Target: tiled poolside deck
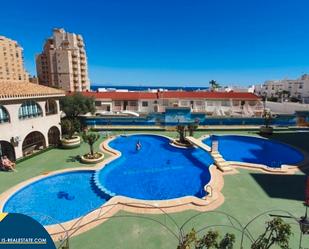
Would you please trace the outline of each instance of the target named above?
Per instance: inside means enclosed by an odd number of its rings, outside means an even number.
[[[224,180],[223,196],[224,194],[226,201],[218,210],[228,213],[236,217],[242,222],[246,222],[255,215],[268,209],[284,209],[293,213],[297,216],[303,215],[304,209],[302,203],[305,177],[301,171],[296,174],[291,176],[274,176],[243,169],[239,169],[240,174],[234,175],[225,175]],[[91,249],[102,248],[102,245],[108,245],[108,248],[157,248],[176,248],[177,241],[162,227],[151,221],[139,218],[129,213],[122,211],[115,216],[123,215],[122,218],[111,219],[95,228],[71,239],[70,244],[72,248],[87,248]],[[86,152],[89,148],[83,144],[80,148],[72,150],[62,150],[58,149],[52,150],[20,163],[17,167],[18,171],[17,173],[0,172],[0,189],[1,193],[10,187],[22,181],[49,171],[71,167],[76,167],[85,166],[76,160],[76,156]],[[284,133],[275,133],[272,137],[299,147],[309,152],[309,133]],[[193,226],[197,229],[208,224],[220,224],[225,222],[223,217],[215,214],[209,215],[205,214],[193,223],[189,223],[188,230]],[[195,211],[186,211],[171,215],[180,224],[187,218],[198,213]],[[165,215],[145,215],[148,217],[153,218],[171,225],[168,219]],[[298,241],[298,233],[296,228],[293,241],[290,246],[296,248]],[[263,225],[264,221],[256,223],[262,226],[257,226],[252,228],[252,233],[258,233]],[[158,132],[170,136],[177,135],[173,132]],[[196,138],[205,134],[205,132],[196,132]],[[248,134],[248,132],[243,131],[238,133],[244,133]],[[309,240],[303,240],[309,244]]]

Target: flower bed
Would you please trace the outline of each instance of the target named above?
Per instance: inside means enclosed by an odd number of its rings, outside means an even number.
[[[86,155],[81,156],[81,161],[82,163],[93,164],[101,162],[104,158],[104,154],[100,152],[95,152],[94,155],[89,154],[91,153],[84,154]]]

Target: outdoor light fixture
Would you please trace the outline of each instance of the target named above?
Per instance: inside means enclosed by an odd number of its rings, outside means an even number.
[[[17,137],[11,137],[10,141],[13,146],[16,147],[17,147],[20,141],[20,137],[16,136]]]
[[[306,215],[299,220],[299,223],[301,231],[304,235],[309,234],[309,220],[307,216],[307,211],[308,205],[306,208]]]

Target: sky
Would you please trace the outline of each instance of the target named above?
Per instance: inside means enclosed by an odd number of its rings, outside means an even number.
[[[271,79],[296,78],[305,73],[309,73],[309,0],[303,0],[115,0],[63,1],[13,0],[7,1],[1,0],[0,34],[18,41],[24,49],[25,67],[32,74],[36,74],[35,65],[35,55],[41,51],[45,39],[51,36],[53,27],[61,27],[70,32],[81,34],[84,38],[88,60],[89,77],[92,84],[137,85],[206,86],[212,78],[222,85],[247,85],[259,83]]]

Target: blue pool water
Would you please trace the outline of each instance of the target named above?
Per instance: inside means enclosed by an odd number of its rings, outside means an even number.
[[[73,172],[58,174],[53,176],[47,177],[28,185],[17,192],[7,201],[3,209],[4,212],[19,213],[28,215],[34,218],[44,225],[47,225],[64,222],[80,217],[97,208],[107,201],[95,193],[91,184],[91,179],[95,171],[79,171],[77,172]]]
[[[203,188],[210,180],[209,166],[213,163],[211,156],[206,152],[200,149],[192,148],[188,149],[176,148],[169,144],[169,139],[160,136],[150,135],[131,135],[133,136],[119,137],[109,143],[111,147],[121,152],[122,156],[110,163],[101,170],[97,172],[96,178],[100,185],[115,195],[121,195],[134,198],[148,200],[163,200],[187,196],[195,196],[199,197],[206,196]],[[137,151],[136,146],[137,141],[140,141],[142,146],[141,150]]]
[[[167,138],[149,135],[133,135],[126,137],[119,137],[111,142],[110,146],[120,151],[123,155],[96,172],[94,171],[79,171],[63,173],[47,177],[26,186],[12,195],[3,208],[3,212],[20,213],[31,216],[44,225],[48,225],[65,222],[80,217],[101,206],[113,195],[122,195],[139,199],[162,200],[191,195],[199,197],[206,196],[203,188],[210,180],[209,166],[214,162],[208,153],[200,149],[181,149],[170,146]],[[142,143],[142,149],[137,152],[135,147],[138,140]],[[115,194],[107,195],[106,192]]]
[[[212,136],[202,141],[207,145],[211,146],[211,141],[214,139],[218,140],[219,148],[218,146],[219,151],[225,160],[230,161],[249,162],[247,163],[263,164],[273,168],[281,167],[282,164],[289,164],[293,165],[303,161],[304,157],[302,153],[294,148],[288,145],[272,140],[246,136],[226,135],[222,136]]]

